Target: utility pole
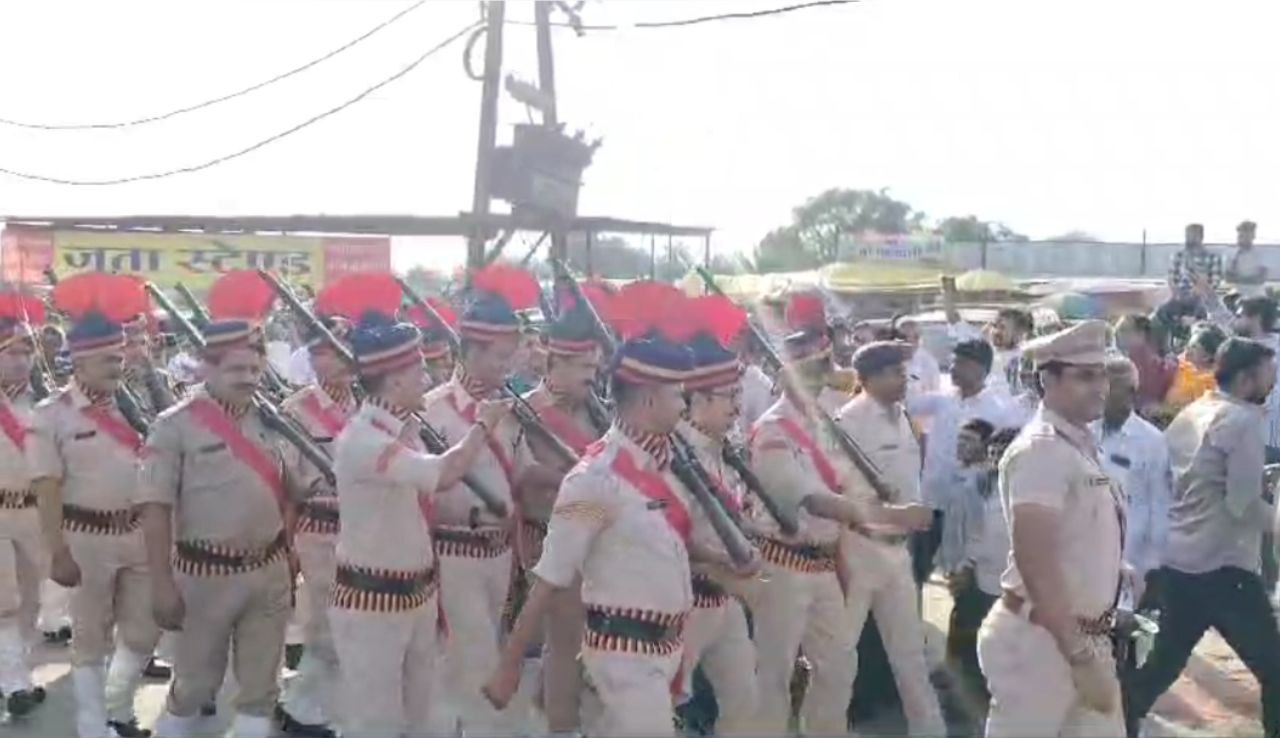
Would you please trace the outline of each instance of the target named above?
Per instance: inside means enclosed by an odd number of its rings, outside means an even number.
[[[535,5],[536,44],[538,63],[539,89],[545,101],[542,118],[544,127],[556,129],[559,123],[558,119],[550,21],[553,3],[549,0],[538,0]],[[551,247],[551,254],[567,263],[567,245],[565,232],[561,223],[553,222],[550,229],[552,242]]]
[[[502,62],[503,28],[505,13],[505,0],[490,0],[486,5],[486,19],[485,60],[481,104],[472,213],[477,220],[482,221],[490,214],[492,159],[496,143],[497,111]],[[484,263],[488,228],[478,222],[471,230],[468,241],[467,264],[469,269],[479,269]]]

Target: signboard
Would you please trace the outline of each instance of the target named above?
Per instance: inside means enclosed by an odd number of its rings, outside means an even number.
[[[304,237],[298,236],[102,232],[90,231],[51,231],[34,227],[7,226],[0,241],[0,277],[3,281],[36,284],[45,283],[44,270],[50,266],[59,277],[86,271],[136,274],[165,288],[180,282],[196,291],[206,290],[221,274],[238,269],[267,269],[294,283],[318,287],[347,273],[390,270],[390,240],[386,237]]]
[[[938,266],[944,262],[944,242],[941,236],[933,234],[884,234],[873,232],[846,233],[840,242],[840,261],[918,262]]]

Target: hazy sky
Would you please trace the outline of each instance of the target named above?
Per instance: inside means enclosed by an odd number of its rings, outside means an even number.
[[[1272,2],[1103,0],[868,0],[859,4],[679,29],[555,34],[561,119],[606,139],[586,177],[581,213],[716,226],[716,250],[747,249],[805,198],[830,186],[885,188],[933,216],[976,214],[1040,238],[1079,228],[1109,239],[1179,240],[1184,222],[1203,220],[1210,240],[1230,240],[1240,218],[1259,220],[1261,241],[1279,240],[1280,86],[1280,4]],[[238,89],[327,52],[409,4],[406,0],[233,0],[173,2],[35,0],[0,4],[1,117],[39,122],[102,122],[158,113]],[[465,76],[457,43],[364,102],[273,145],[215,169],[140,184],[75,188],[0,177],[0,212],[15,214],[126,214],[455,213],[470,207],[480,86]],[[199,163],[283,130],[356,94],[477,18],[476,2],[431,2],[349,52],[276,86],[201,112],[119,131],[26,131],[0,125],[0,167],[70,178],[115,177]],[[591,0],[583,13],[588,23],[623,23],[789,4],[789,0]],[[536,78],[533,28],[507,27],[506,70]],[[445,264],[462,255],[451,243],[398,244],[395,262]],[[526,111],[508,98],[501,109],[500,142]],[[531,20],[531,3],[510,2],[509,19]]]

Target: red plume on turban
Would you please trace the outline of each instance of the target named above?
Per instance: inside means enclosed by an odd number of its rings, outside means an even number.
[[[209,314],[215,320],[244,320],[257,323],[262,322],[270,312],[276,297],[276,293],[268,282],[255,270],[233,270],[220,277],[211,287],[208,294],[207,303]]]
[[[738,335],[747,321],[747,313],[726,296],[713,294],[691,299],[689,309],[691,320],[695,325],[695,333],[708,333],[722,346],[729,346]]]
[[[347,275],[324,287],[317,295],[314,308],[319,315],[344,317],[358,323],[367,313],[376,313],[388,319],[394,318],[398,311],[402,300],[402,288],[392,274],[371,272]]]
[[[15,291],[2,291],[0,295],[0,321],[11,321],[15,323],[27,323],[33,326],[38,326],[44,324],[46,320],[46,311],[43,302],[34,296]]]
[[[785,310],[785,322],[792,331],[819,330],[826,328],[826,317],[824,304],[820,295],[812,292],[801,292],[790,294]]]
[[[696,332],[697,326],[688,313],[690,301],[680,290],[672,285],[649,281],[637,281],[624,286],[610,301],[610,311],[614,329],[623,341],[638,338],[650,333],[657,333],[675,343],[684,343]]]
[[[119,325],[151,309],[142,281],[130,276],[97,272],[85,272],[68,277],[57,284],[52,291],[52,301],[55,308],[75,321],[90,313],[97,313]]]
[[[538,305],[540,290],[537,280],[527,271],[507,264],[495,263],[483,268],[473,274],[471,280],[472,289],[497,295],[504,299],[512,311],[528,310]]]

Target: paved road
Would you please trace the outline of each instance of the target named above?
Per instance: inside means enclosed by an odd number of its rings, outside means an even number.
[[[1261,736],[1258,689],[1253,679],[1216,634],[1209,634],[1200,645],[1187,670],[1171,691],[1159,701],[1146,729],[1150,736]],[[67,649],[42,647],[36,681],[46,685],[50,695],[47,703],[21,724],[0,723],[0,735],[18,738],[74,735],[74,709]],[[927,588],[924,606],[926,619],[929,623],[927,646],[931,663],[940,663],[946,623],[950,608],[949,596],[941,586],[932,585]],[[162,709],[166,685],[152,683],[144,686],[137,700],[137,712],[142,725],[151,726]],[[219,735],[226,730],[230,708],[226,707],[228,695],[224,693],[219,717],[211,721],[201,735]],[[900,735],[902,727],[887,719],[880,723],[861,727],[861,735]]]

